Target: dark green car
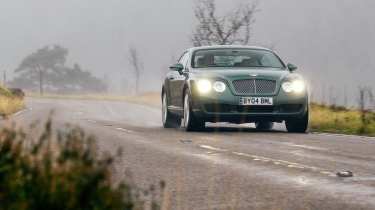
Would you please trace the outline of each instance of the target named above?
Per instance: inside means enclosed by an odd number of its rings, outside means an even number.
[[[307,131],[309,115],[309,102],[307,89],[303,78],[294,71],[298,68],[291,64],[285,65],[278,55],[269,49],[257,47],[235,46],[212,46],[187,49],[176,64],[170,67],[171,71],[167,75],[162,90],[162,120],[165,128],[177,127],[181,126],[188,131],[201,130],[205,127],[205,122],[225,122],[241,124],[246,123],[255,123],[257,129],[264,130],[272,129],[274,122],[285,122],[287,130],[291,132],[303,133]]]

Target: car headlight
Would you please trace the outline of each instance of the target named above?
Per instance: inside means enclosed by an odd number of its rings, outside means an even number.
[[[283,83],[282,85],[282,89],[287,93],[295,92],[296,93],[300,93],[304,92],[306,87],[304,82],[305,81],[297,79],[299,80],[288,81]]]
[[[305,85],[304,81],[300,80],[296,80],[292,82],[292,85],[294,92],[299,93],[301,93],[305,91]]]
[[[216,81],[213,85],[213,89],[217,92],[221,93],[225,91],[226,89],[226,84],[224,82],[220,81]]]
[[[212,88],[212,85],[210,81],[208,80],[202,79],[204,80],[199,80],[197,83],[197,88],[200,93],[204,94],[210,92]]]

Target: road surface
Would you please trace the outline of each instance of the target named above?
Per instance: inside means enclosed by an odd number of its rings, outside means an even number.
[[[162,114],[158,108],[124,102],[107,101],[35,99],[29,98],[27,102],[27,110],[13,117],[13,121],[24,126],[37,120],[46,120],[49,115],[49,110],[54,110],[53,119],[56,127],[62,127],[64,123],[76,124],[97,136],[100,151],[116,152],[119,147],[123,148],[124,156],[116,161],[116,179],[123,178],[129,169],[132,173],[133,180],[140,186],[145,188],[151,184],[156,184],[163,179],[167,184],[163,205],[164,209],[286,209],[290,210],[317,209],[375,209],[375,139],[351,136],[323,134],[287,134],[282,126],[278,125],[279,130],[268,132],[257,132],[249,126],[236,127],[225,124],[214,124],[205,132],[188,133],[177,129],[162,129],[160,120]],[[355,173],[353,178],[338,178],[336,172],[348,169]]]

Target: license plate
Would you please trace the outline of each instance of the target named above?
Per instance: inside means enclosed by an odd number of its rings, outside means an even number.
[[[271,97],[243,97],[241,98],[240,99],[240,105],[248,105],[261,106],[259,105],[268,106],[272,106],[273,104],[273,98]]]

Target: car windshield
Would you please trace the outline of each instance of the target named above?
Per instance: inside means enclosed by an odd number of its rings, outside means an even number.
[[[192,68],[224,67],[231,68],[247,68],[251,67],[264,68],[273,68],[284,69],[285,67],[281,61],[273,52],[265,50],[249,49],[211,49],[207,50],[199,50],[195,52],[193,57],[192,64]]]

